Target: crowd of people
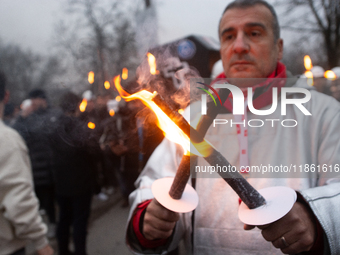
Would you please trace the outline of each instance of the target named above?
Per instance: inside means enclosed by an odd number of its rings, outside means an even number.
[[[46,234],[48,238],[56,237],[58,244],[58,255],[74,254],[69,251],[71,232],[74,245],[75,254],[86,254],[86,243],[87,229],[93,196],[105,202],[113,192],[120,192],[122,197],[122,207],[128,207],[128,197],[134,189],[134,182],[137,178],[146,161],[152,146],[155,147],[163,138],[162,132],[154,126],[154,132],[148,136],[143,128],[144,117],[135,115],[141,110],[141,105],[137,103],[126,104],[123,100],[116,108],[114,114],[109,115],[108,101],[113,99],[110,95],[95,96],[87,91],[84,96],[87,97],[87,106],[84,112],[79,109],[83,98],[72,92],[66,92],[61,95],[58,106],[51,106],[47,94],[43,89],[38,88],[30,91],[16,114],[8,114],[4,119],[4,123],[19,133],[28,149],[29,164],[25,170],[31,172],[33,180],[32,188],[39,202],[39,213],[36,217],[46,214],[48,226]],[[42,231],[47,229],[41,222]],[[6,111],[13,113],[14,109]]]

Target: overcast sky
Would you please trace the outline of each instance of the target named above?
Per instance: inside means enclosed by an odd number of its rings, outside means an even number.
[[[18,44],[26,49],[31,49],[37,53],[47,53],[49,49],[54,31],[52,26],[59,20],[66,16],[62,11],[62,6],[63,0],[0,0],[0,37],[4,43],[13,43]],[[158,35],[160,44],[167,43],[192,34],[211,36],[217,40],[217,27],[221,14],[223,10],[230,0],[156,0],[159,29]]]

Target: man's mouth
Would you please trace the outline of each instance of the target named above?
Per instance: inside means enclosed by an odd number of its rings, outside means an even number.
[[[248,61],[236,61],[232,63],[232,66],[237,65],[248,65],[252,63]]]

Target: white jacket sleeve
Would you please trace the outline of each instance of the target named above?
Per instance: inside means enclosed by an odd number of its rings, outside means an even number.
[[[154,198],[151,189],[151,185],[155,180],[166,177],[174,177],[178,166],[183,155],[183,150],[178,146],[166,139],[158,146],[149,159],[144,169],[135,183],[136,189],[129,197],[131,208],[128,220],[128,225],[136,208],[141,202]],[[180,219],[176,226],[172,241],[167,249],[156,254],[167,254],[167,252],[175,249],[178,245],[184,234],[185,233],[191,233],[186,228],[191,228],[190,224],[185,224],[190,221],[191,213],[182,214]],[[127,235],[127,246],[136,254],[143,254],[141,250],[137,251],[132,249],[131,240]],[[140,244],[133,244],[134,248]]]
[[[13,132],[14,135],[13,139],[6,139],[5,143],[1,142],[0,165],[0,185],[1,189],[0,200],[0,209],[1,213],[0,218],[0,225],[4,235],[10,238],[12,235],[12,239],[29,240],[33,241],[36,249],[40,249],[47,245],[48,242],[45,236],[47,229],[46,225],[43,223],[38,211],[39,204],[37,199],[33,190],[33,182],[29,158],[27,149],[23,141],[16,132]]]

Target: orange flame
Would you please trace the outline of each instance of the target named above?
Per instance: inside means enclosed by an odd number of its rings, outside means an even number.
[[[337,77],[335,73],[331,70],[327,70],[324,74],[324,77],[328,79],[328,80],[332,80],[331,81],[336,79]]]
[[[94,72],[92,71],[91,70],[88,74],[88,81],[91,85],[92,84],[94,83]]]
[[[122,101],[121,100],[121,97],[119,96],[118,96],[114,99],[118,102]]]
[[[130,95],[130,94],[123,90],[120,83],[120,77],[116,76],[114,79],[116,88],[122,97],[127,101],[129,101],[137,99],[141,100],[144,104],[154,112],[157,118],[157,125],[163,132],[166,138],[173,142],[178,144],[182,146],[184,150],[184,155],[189,155],[191,148],[191,153],[196,155],[207,156],[211,153],[212,149],[211,145],[206,142],[205,140],[201,143],[190,147],[190,138],[172,121],[152,99],[153,99],[156,93],[155,91],[152,95],[149,91],[143,90]]]
[[[83,112],[86,110],[87,105],[87,101],[84,97],[80,105],[79,104],[79,109],[82,113]]]
[[[150,68],[150,73],[153,75],[160,73],[159,72],[156,68],[156,59],[151,53],[147,53],[148,61]]]
[[[93,129],[95,129],[95,124],[92,122],[88,122],[88,128]]]
[[[128,78],[128,69],[127,68],[123,68],[122,71],[122,79],[125,80]]]
[[[109,114],[111,117],[115,115],[115,112],[112,108],[109,112]]]
[[[306,70],[305,75],[307,78],[307,84],[311,86],[315,85],[314,84],[313,77],[313,73],[311,71],[307,71]]]
[[[123,90],[120,84],[120,77],[116,76],[114,79],[116,87],[121,96],[127,101],[136,100],[134,99],[139,99],[149,108],[156,114],[157,118],[157,124],[159,128],[163,130],[165,136],[170,140],[176,143],[181,145],[187,154],[190,150],[190,142],[189,137],[162,111],[152,100],[155,95],[149,92],[150,91],[143,90],[130,95],[130,94]]]
[[[109,89],[110,88],[110,84],[109,81],[105,81],[104,84],[105,89]]]
[[[306,70],[308,71],[313,67],[311,59],[309,55],[305,55],[304,58],[304,65]]]

